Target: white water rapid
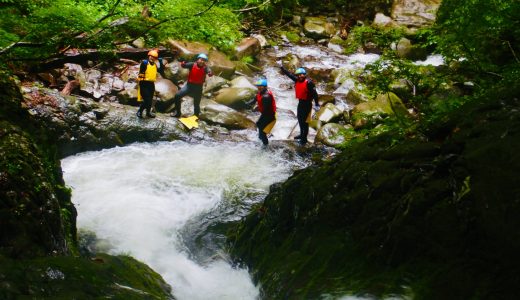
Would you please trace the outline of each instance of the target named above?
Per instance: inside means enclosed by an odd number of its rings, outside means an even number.
[[[217,299],[258,299],[260,289],[254,285],[247,270],[233,267],[227,259],[221,244],[224,236],[210,233],[207,229],[227,221],[238,219],[248,211],[252,203],[260,201],[266,194],[271,184],[285,180],[296,169],[304,166],[305,162],[294,158],[288,159],[282,150],[262,150],[254,143],[233,144],[229,143],[204,143],[195,145],[181,142],[150,144],[135,144],[124,147],[80,154],[62,159],[65,182],[72,188],[72,200],[78,211],[77,225],[79,229],[94,232],[99,240],[109,245],[108,250],[110,254],[127,254],[147,264],[160,274],[172,287],[173,294],[178,300]]]

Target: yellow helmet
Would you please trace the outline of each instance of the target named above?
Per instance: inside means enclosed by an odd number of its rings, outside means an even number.
[[[158,58],[159,54],[158,56],[158,51],[156,50],[152,50],[148,52],[148,56],[151,56],[155,58]]]

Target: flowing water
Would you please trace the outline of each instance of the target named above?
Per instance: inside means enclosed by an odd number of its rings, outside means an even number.
[[[159,273],[172,286],[174,296],[178,299],[257,299],[260,290],[253,283],[247,270],[234,267],[229,262],[223,249],[224,236],[211,230],[223,223],[238,219],[250,210],[251,205],[264,198],[271,184],[285,180],[295,169],[304,167],[307,162],[296,158],[289,158],[283,150],[262,150],[253,143],[234,144],[228,143],[189,144],[182,142],[138,144],[95,152],[82,153],[62,160],[65,181],[72,189],[72,199],[78,211],[78,229],[93,231],[111,254],[128,254],[146,263]]]
[[[266,195],[271,184],[284,181],[297,169],[305,167],[308,162],[281,147],[277,149],[261,150],[256,135],[252,130],[248,135],[253,142],[241,143],[210,143],[190,144],[183,142],[140,144],[100,151],[83,153],[62,160],[65,182],[73,189],[72,200],[78,211],[77,228],[94,232],[98,239],[98,247],[113,254],[128,254],[146,263],[160,274],[173,287],[173,295],[178,299],[258,299],[259,287],[254,285],[247,270],[233,266],[227,257],[225,250],[224,224],[237,220],[249,212],[253,204],[261,201]],[[261,76],[266,78],[277,100],[278,121],[273,131],[272,140],[285,140],[298,132],[296,117],[296,102],[290,79],[280,74],[278,65],[281,59],[290,52],[298,54],[305,68],[329,70],[339,68],[354,69],[362,67],[380,57],[371,54],[346,56],[325,50],[318,46],[294,47],[288,48],[274,48],[266,52],[264,68]],[[323,82],[316,82],[319,94],[331,93]],[[368,299],[347,296],[342,299]],[[309,137],[311,141],[315,133],[312,129]],[[335,103],[341,105],[341,98]]]

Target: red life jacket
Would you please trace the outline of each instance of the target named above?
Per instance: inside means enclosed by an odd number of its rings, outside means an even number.
[[[304,81],[300,82],[301,81],[296,81],[295,86],[295,90],[296,98],[300,100],[307,100],[308,98],[309,93],[307,83],[308,85],[308,81],[306,78]]]
[[[258,92],[256,96],[258,108],[261,113],[265,112],[264,111],[262,100],[263,94],[259,93]],[[273,94],[269,89],[267,92],[270,96],[271,97],[272,109],[273,113],[277,112],[276,111],[276,106],[275,99]]]
[[[205,67],[199,67],[195,62],[189,74],[188,79],[188,83],[199,84],[203,84],[205,80],[206,73],[205,71]]]

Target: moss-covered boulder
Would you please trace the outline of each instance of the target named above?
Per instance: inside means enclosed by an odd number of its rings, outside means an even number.
[[[98,254],[92,258],[67,256],[45,257],[22,260],[15,260],[0,256],[0,299],[7,299],[133,299],[137,300],[148,299],[157,300],[161,299],[168,300],[174,299],[171,293],[171,287],[163,280],[161,276],[145,265],[130,257],[124,256],[112,256],[104,254]]]
[[[76,248],[75,227],[76,210],[71,203],[69,191],[65,187],[61,174],[61,169],[56,157],[56,147],[42,129],[30,121],[28,112],[21,108],[21,95],[14,81],[5,74],[0,74],[0,82],[3,92],[0,96],[1,107],[0,118],[0,195],[1,202],[0,211],[0,253],[10,257],[28,257],[62,254],[68,254]]]
[[[103,298],[124,299],[172,299],[170,288],[159,275],[142,263],[128,257],[116,257],[100,254],[92,258],[79,256],[76,228],[76,211],[71,201],[70,190],[65,186],[60,165],[57,138],[58,132],[49,130],[48,124],[40,123],[22,107],[24,101],[14,78],[0,71],[0,86],[2,90],[0,99],[0,299],[99,299]],[[52,97],[37,98],[42,102],[53,102]]]
[[[489,95],[481,102],[468,104],[456,115],[428,130],[424,139],[399,140],[395,135],[387,134],[355,144],[331,161],[297,172],[284,183],[272,186],[269,195],[253,212],[242,221],[231,236],[234,240],[232,251],[234,256],[249,267],[258,283],[262,286],[265,297],[271,299],[318,299],[326,295],[333,298],[351,294],[371,294],[379,297],[402,293],[416,299],[512,299],[517,297],[520,278],[520,193],[517,174],[520,169],[520,111],[519,90],[517,85]]]

